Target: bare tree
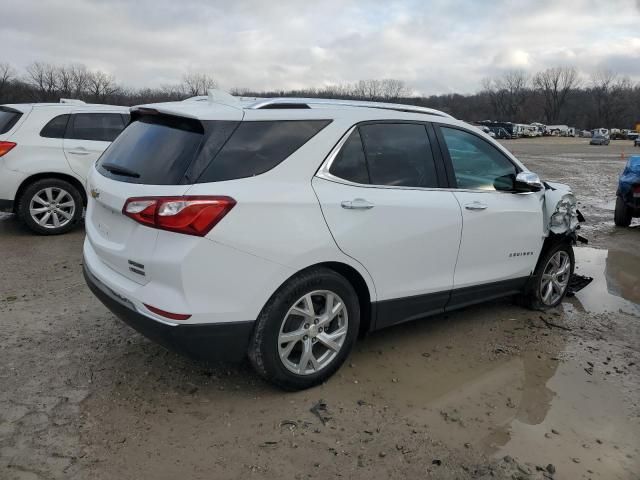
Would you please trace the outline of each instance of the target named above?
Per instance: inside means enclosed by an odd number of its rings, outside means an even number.
[[[182,83],[185,91],[188,95],[193,96],[206,95],[209,89],[216,88],[217,84],[216,80],[211,76],[205,73],[191,72],[192,73],[185,74],[182,79]]]
[[[601,69],[594,73],[591,78],[591,92],[593,96],[595,115],[595,122],[599,125],[604,125],[617,127],[616,123],[620,123],[624,119],[630,115],[629,110],[632,104],[631,98],[632,98],[633,87],[630,80],[626,77],[621,77],[610,70],[606,69]]]
[[[66,66],[62,65],[62,66],[57,67],[57,73],[59,94],[64,97],[70,97],[73,93],[73,76],[72,72],[71,67]]]
[[[0,63],[0,98],[3,98],[10,82],[11,82],[15,75],[15,72],[11,65],[7,63]]]
[[[38,62],[34,62],[26,68],[27,76],[27,82],[36,88],[38,100],[42,101],[53,100],[58,90],[58,79],[57,68],[50,64]]]
[[[542,95],[544,99],[544,110],[547,123],[553,123],[557,121],[571,91],[579,86],[578,74],[575,67],[554,67],[546,70],[535,75],[534,80],[534,84],[536,88]]]
[[[86,66],[80,64],[70,65],[71,76],[72,78],[72,96],[75,98],[79,98],[87,92],[89,81],[89,73]]]
[[[513,70],[504,73],[501,77],[483,79],[482,83],[484,92],[488,95],[495,114],[499,118],[506,120],[519,121],[523,119],[522,109],[531,93],[529,86],[530,79],[527,73],[522,70]]]
[[[382,98],[386,100],[396,100],[410,95],[410,90],[406,85],[404,81],[396,79],[387,78],[382,80],[381,82]]]
[[[114,76],[101,71],[97,71],[88,73],[88,85],[89,93],[95,101],[105,101],[110,96],[116,93],[119,87],[116,84]]]

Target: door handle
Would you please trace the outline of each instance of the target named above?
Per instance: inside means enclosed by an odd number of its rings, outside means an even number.
[[[484,210],[488,208],[488,205],[484,203],[475,201],[476,202],[469,203],[464,205],[465,209],[470,210],[477,211]]]
[[[82,147],[77,147],[73,149],[68,151],[68,153],[75,155],[87,155],[90,153],[86,148]]]
[[[364,199],[360,198],[355,199],[350,201],[342,201],[341,204],[342,208],[349,209],[358,209],[367,210],[373,208],[374,204]]]

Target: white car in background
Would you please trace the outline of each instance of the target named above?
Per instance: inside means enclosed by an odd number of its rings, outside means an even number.
[[[61,103],[17,104],[0,106],[0,210],[16,213],[22,222],[35,233],[46,235],[65,233],[81,220],[87,197],[84,186],[89,169],[107,147],[125,127],[129,120],[129,108],[116,106],[88,104],[75,100],[61,100]]]
[[[574,267],[573,245],[579,216],[575,198],[566,185],[543,183],[493,138],[440,111],[404,105],[315,99],[267,99],[248,104],[212,91],[211,101],[165,103],[131,109],[132,121],[91,170],[88,181],[90,193],[85,224],[84,276],[93,293],[122,320],[154,340],[197,358],[237,360],[248,355],[256,370],[266,379],[286,389],[306,388],[324,381],[341,366],[359,334],[496,298],[519,293],[530,308],[549,308],[558,305],[566,293]]]

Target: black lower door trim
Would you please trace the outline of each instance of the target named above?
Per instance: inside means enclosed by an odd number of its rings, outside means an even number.
[[[512,279],[446,291],[374,302],[372,306],[372,312],[375,312],[375,322],[372,331],[381,329],[390,326],[426,317],[495,299],[516,294],[522,292],[529,277],[523,277]]]
[[[529,277],[520,277],[522,278],[512,279],[456,289],[452,290],[450,299],[445,309],[447,311],[465,307],[474,304],[502,297],[516,294],[522,292]]]
[[[375,330],[401,323],[433,315],[444,312],[444,309],[450,297],[450,291],[440,292],[388,300],[376,302],[376,310],[377,316],[374,328]]]

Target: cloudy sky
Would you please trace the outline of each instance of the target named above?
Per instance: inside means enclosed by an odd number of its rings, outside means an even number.
[[[272,89],[320,86],[373,78],[402,78],[418,94],[455,92],[468,93],[479,90],[481,79],[513,68],[534,71],[556,65],[575,65],[586,76],[600,68],[608,68],[640,82],[640,0],[493,0],[489,1],[435,0],[360,0],[233,0],[0,0],[3,21],[0,30],[0,62],[9,62],[19,71],[35,60],[53,63],[79,63],[114,74],[120,83],[137,87],[177,83],[185,71],[205,71],[214,74],[222,88]]]

